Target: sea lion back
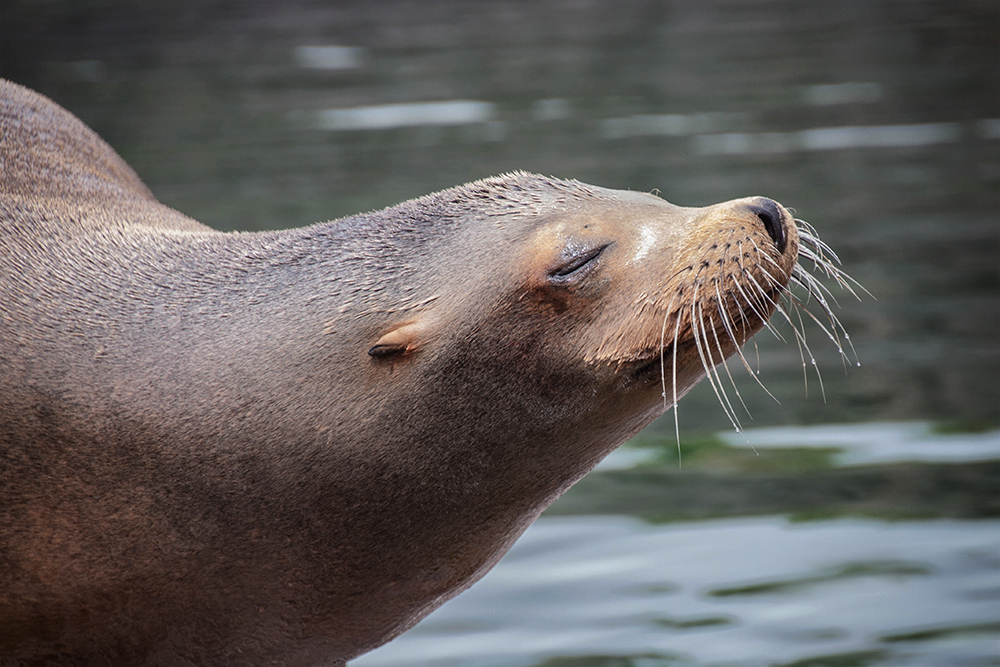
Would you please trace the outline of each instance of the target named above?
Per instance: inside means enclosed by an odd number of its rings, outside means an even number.
[[[36,232],[57,225],[65,232],[74,227],[83,226],[92,228],[112,225],[139,226],[189,231],[207,231],[207,227],[159,203],[138,176],[106,142],[74,116],[44,96],[7,80],[0,79],[0,194],[3,200],[0,228],[9,235],[26,225]]]

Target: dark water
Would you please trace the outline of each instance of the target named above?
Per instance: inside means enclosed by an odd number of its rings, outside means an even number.
[[[805,392],[798,350],[766,335],[760,335],[761,377],[780,405],[746,378],[739,385],[756,427],[854,423],[848,441],[911,441],[872,423],[929,422],[955,436],[929,441],[938,450],[962,449],[966,431],[992,433],[1000,419],[1000,6],[994,0],[795,2],[789,0],[414,2],[43,2],[5,1],[0,28],[0,73],[52,96],[97,130],[131,163],[162,201],[219,229],[290,227],[367,210],[488,175],[521,168],[611,187],[651,190],[680,205],[703,205],[751,194],[771,195],[811,222],[875,298],[843,296],[840,313],[863,365],[846,369],[819,330],[810,333],[825,385],[825,402],[813,375]],[[753,453],[709,435],[730,427],[709,386],[702,384],[679,407],[687,466],[670,459],[672,421],[655,424],[639,441],[660,453],[639,468],[595,473],[552,509],[552,516],[630,514],[651,521],[683,521],[722,537],[756,529],[805,536],[747,557],[744,577],[726,560],[710,584],[754,582],[761,562],[778,562],[768,581],[815,577],[870,558],[913,564],[938,574],[973,552],[995,564],[999,486],[996,452],[964,461],[892,458],[841,467],[830,452],[782,440],[786,449]],[[522,623],[500,635],[508,646],[564,638],[499,664],[601,665],[672,664],[662,641],[676,639],[676,654],[694,664],[783,664],[817,655],[814,664],[996,664],[999,574],[986,565],[976,581],[936,574],[899,576],[921,592],[893,599],[873,641],[840,641],[861,631],[830,611],[868,589],[810,586],[803,605],[827,609],[816,617],[836,637],[826,650],[786,633],[726,606],[703,617],[725,619],[701,643],[728,645],[729,653],[696,652],[661,620],[701,618],[704,594],[656,613],[608,613],[600,638],[619,627],[661,628],[658,641],[587,642],[567,626],[534,634]],[[469,647],[465,654],[414,664],[476,664],[497,638],[444,632],[434,626],[417,640]],[[968,614],[890,619],[897,609],[952,609],[945,601],[978,595],[989,601]],[[524,587],[488,623],[528,613],[540,588]],[[813,537],[843,547],[824,564],[808,560]],[[920,641],[882,640],[907,633],[937,632],[929,653],[907,650]],[[550,545],[564,565],[581,540],[571,531]],[[956,545],[954,554],[916,549],[920,534]],[[838,518],[795,533],[779,517]],[[630,519],[613,528],[595,519],[595,533],[644,532]],[[608,572],[597,567],[595,578],[574,584],[599,596]],[[644,567],[620,570],[620,589],[649,575]],[[659,562],[671,583],[683,576],[667,550]],[[517,569],[520,582],[550,575],[543,562],[535,573]],[[880,556],[861,553],[871,539],[890,545]],[[596,598],[611,608],[631,599],[617,595]],[[586,655],[591,662],[558,662],[557,656]],[[813,431],[791,429],[791,439],[805,442]],[[655,534],[674,525],[648,524]]]

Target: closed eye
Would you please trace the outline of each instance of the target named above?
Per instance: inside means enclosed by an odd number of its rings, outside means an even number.
[[[610,244],[587,248],[575,253],[572,257],[549,272],[550,279],[557,283],[563,283],[581,278],[590,272],[596,265],[595,261]]]

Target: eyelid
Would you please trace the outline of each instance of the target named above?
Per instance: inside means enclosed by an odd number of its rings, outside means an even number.
[[[599,257],[609,244],[604,245],[592,247],[582,251],[550,272],[550,278],[557,281],[563,281],[576,278],[579,273],[580,277],[589,271],[588,268],[593,266],[593,261]]]

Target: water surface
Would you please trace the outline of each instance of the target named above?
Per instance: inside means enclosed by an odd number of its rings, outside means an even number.
[[[471,590],[442,607],[413,630],[388,645],[350,663],[356,667],[384,665],[506,667],[538,665],[780,665],[784,664],[907,665],[988,665],[1000,656],[1000,521],[923,521],[894,524],[854,519],[796,524],[777,516],[658,526],[625,517],[543,517],[527,531],[500,565]]]

